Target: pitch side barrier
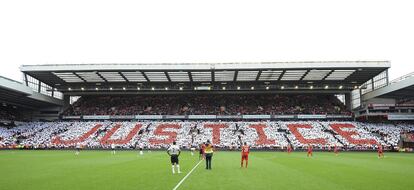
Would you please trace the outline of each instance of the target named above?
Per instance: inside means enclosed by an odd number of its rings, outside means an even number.
[[[71,150],[75,151],[77,148],[69,147],[50,147],[46,148],[32,147],[0,147],[0,151],[3,150],[41,150],[66,151]],[[286,148],[251,148],[250,151],[253,152],[287,152]],[[341,152],[377,152],[377,150],[371,148],[369,149],[340,149]],[[97,151],[111,151],[114,149],[106,148],[101,148],[97,147],[93,148],[86,147],[88,148],[82,148],[82,150]],[[215,148],[216,151],[237,152],[240,152],[240,148]],[[396,149],[384,148],[384,152],[397,152],[414,153],[414,151],[410,150],[400,151]],[[312,152],[334,152],[334,149],[326,149],[314,148]],[[144,147],[143,151],[152,151],[159,152],[157,151],[165,152],[168,148],[163,148],[145,149]],[[139,149],[133,148],[115,148],[115,150],[120,151],[139,151]],[[307,148],[297,148],[291,151],[295,152],[307,152]],[[187,147],[181,147],[182,150],[187,151],[191,151],[191,149]],[[198,148],[197,153],[198,155]]]
[[[299,119],[303,120],[310,119],[352,119],[353,117],[349,115],[340,115],[318,114],[299,114],[295,115],[94,115],[72,116],[62,116],[62,119],[67,120],[269,120],[292,119]]]

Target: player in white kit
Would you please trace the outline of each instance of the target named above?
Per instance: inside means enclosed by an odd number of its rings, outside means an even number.
[[[112,152],[111,152],[114,156],[116,153],[116,149],[115,151],[116,148],[115,143],[114,145],[112,142],[111,147]]]
[[[144,145],[141,143],[139,147],[139,151],[140,149],[139,153],[140,155],[144,155],[143,154]]]
[[[79,142],[78,142],[75,147],[76,151],[75,150],[75,155],[79,155],[80,153],[81,146]]]
[[[193,146],[192,144],[190,148],[191,156],[194,156],[196,148],[194,147],[196,147],[193,143]]]
[[[181,152],[179,146],[175,144],[177,143],[174,140],[173,144],[167,150],[168,155],[171,157],[172,171],[173,174],[175,174],[175,166],[177,169],[178,173],[181,173],[179,163],[179,158],[178,158]]]

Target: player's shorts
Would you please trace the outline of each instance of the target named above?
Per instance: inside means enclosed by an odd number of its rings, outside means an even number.
[[[205,153],[201,150],[200,149],[199,154],[203,154]]]
[[[195,151],[195,148],[190,148],[191,151]]]
[[[242,160],[248,160],[248,155],[242,155]]]
[[[179,162],[178,155],[171,155],[171,164],[179,164]]]
[[[378,151],[378,154],[382,154],[384,152],[382,151]]]
[[[76,148],[77,151],[80,151],[80,148]]]

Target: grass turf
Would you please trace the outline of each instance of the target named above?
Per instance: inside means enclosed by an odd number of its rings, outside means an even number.
[[[240,154],[236,152],[217,152],[213,157],[213,170],[209,171],[204,169],[205,165],[201,163],[181,185],[178,189],[216,190],[249,189],[319,189],[339,190],[344,189],[378,190],[385,189],[411,189],[414,185],[414,154],[394,153],[386,153],[384,159],[378,159],[376,153],[340,153],[337,157],[332,153],[315,152],[313,158],[307,158],[305,152],[295,152],[290,155],[283,152],[252,152],[249,158],[249,169],[240,169]],[[118,151],[116,155],[111,155],[110,151],[82,151],[79,156],[75,156],[73,151],[37,151],[9,150],[0,152],[0,189],[43,189],[91,189],[135,189],[173,189],[176,185],[195,165],[198,161],[198,155],[191,156],[189,152],[183,152],[180,158],[180,165],[183,173],[172,175],[168,155],[164,152],[154,151],[150,153],[145,151],[143,156],[138,156],[137,152],[127,151]]]

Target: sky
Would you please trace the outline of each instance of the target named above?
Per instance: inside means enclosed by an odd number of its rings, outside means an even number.
[[[348,0],[344,1],[326,0],[291,0],[287,1],[243,0],[152,0],[148,1],[130,0],[72,0],[68,1],[52,0],[1,0],[0,5],[0,75],[21,81],[20,65],[43,64],[119,63],[236,62],[288,61],[326,61],[385,60],[391,61],[390,78],[392,79],[414,71],[414,1],[406,0],[391,1],[377,0]]]

